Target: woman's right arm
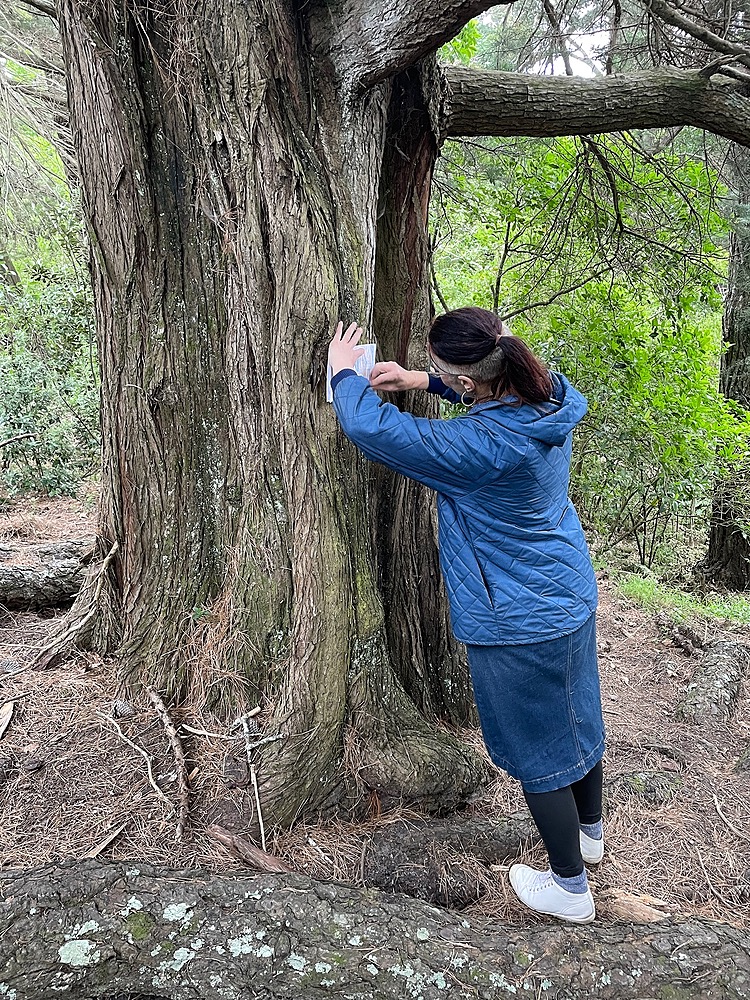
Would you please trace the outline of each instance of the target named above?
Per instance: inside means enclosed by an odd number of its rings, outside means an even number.
[[[443,381],[437,376],[423,371],[407,370],[403,368],[394,361],[377,362],[371,371],[369,380],[372,388],[381,391],[403,391],[417,389],[427,391],[440,396],[447,401],[453,403],[460,402],[461,397],[452,389],[445,385]]]

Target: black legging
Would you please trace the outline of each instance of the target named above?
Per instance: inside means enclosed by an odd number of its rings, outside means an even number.
[[[541,793],[530,793],[523,789],[526,802],[548,852],[551,870],[562,877],[574,877],[582,872],[584,866],[580,851],[579,824],[593,824],[602,819],[602,765],[600,761],[579,781],[558,790]]]

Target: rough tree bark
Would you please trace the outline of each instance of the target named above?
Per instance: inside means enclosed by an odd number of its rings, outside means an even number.
[[[469,920],[407,897],[314,882],[302,876],[219,879],[194,872],[170,872],[158,877],[147,865],[105,866],[91,862],[18,875],[5,872],[0,880],[0,995],[15,1000],[50,1000],[68,995],[84,1000],[245,1000],[250,997],[310,1000],[326,995],[383,1000],[397,996],[431,1000],[448,996],[495,998],[511,994],[560,1000],[644,1000],[741,1000],[750,990],[750,962],[745,931],[710,922],[665,920],[656,924],[510,927],[476,917]]]
[[[750,410],[750,246],[750,229],[747,216],[750,206],[750,151],[743,146],[734,146],[728,163],[729,183],[734,192],[733,227],[730,237],[729,271],[722,329],[725,350],[721,362],[721,384],[724,395]],[[699,572],[714,582],[733,589],[744,590],[750,588],[750,502],[746,475],[737,474],[732,481],[717,483],[712,509],[708,553]]]
[[[59,12],[69,84],[70,108],[92,245],[92,268],[102,371],[103,497],[99,520],[100,554],[120,546],[99,593],[109,613],[97,622],[82,599],[73,614],[94,625],[89,641],[102,652],[117,652],[132,683],[151,682],[170,697],[198,697],[221,709],[260,700],[267,709],[266,731],[281,738],[264,746],[259,771],[267,821],[284,824],[332,799],[348,772],[381,794],[406,797],[438,811],[458,804],[483,778],[480,761],[434,720],[466,721],[472,711],[466,670],[450,633],[438,577],[433,514],[424,492],[362,462],[340,434],[322,394],[327,341],[338,317],[363,321],[386,358],[417,360],[428,309],[425,226],[432,168],[442,137],[493,128],[473,111],[469,77],[453,69],[446,80],[428,54],[490,4],[481,0],[396,0],[339,4],[225,0],[208,8],[193,1],[61,0]],[[536,81],[514,74],[481,74],[506,135],[607,130],[617,92],[578,81],[591,102],[589,118],[578,101],[573,126],[565,125],[570,81]],[[747,102],[730,84],[664,75],[635,80],[617,106],[616,127],[643,126],[644,107],[657,103],[647,125],[672,124],[677,92],[682,116],[700,121],[708,98],[720,105],[710,128],[735,128],[743,141]],[[556,130],[539,133],[531,107],[544,108]]]
[[[31,610],[60,607],[70,604],[79,592],[85,575],[85,566],[93,550],[93,538],[53,543],[29,544],[6,543],[0,546],[0,607],[9,610]]]

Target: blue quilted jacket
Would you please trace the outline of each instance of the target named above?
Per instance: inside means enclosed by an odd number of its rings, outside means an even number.
[[[571,634],[588,619],[598,603],[596,582],[581,524],[568,495],[572,432],[587,410],[586,400],[562,375],[554,374],[554,402],[539,406],[489,402],[474,405],[468,413],[452,419],[419,418],[381,400],[366,379],[347,369],[334,378],[334,408],[344,432],[366,456],[437,491],[440,559],[450,604],[453,631],[458,640],[475,645],[527,644]],[[458,398],[447,388],[440,393],[447,398]]]

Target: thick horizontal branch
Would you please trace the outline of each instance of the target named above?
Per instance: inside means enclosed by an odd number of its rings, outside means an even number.
[[[700,128],[750,147],[750,101],[729,81],[708,79],[697,70],[661,68],[630,75],[598,78],[556,77],[472,70],[461,67],[448,67],[444,70],[448,86],[444,115],[443,135],[448,136],[527,136],[546,137],[595,134],[627,130],[691,125]]]
[[[88,999],[135,996],[179,1000],[240,1000],[251,997],[303,999],[343,996],[381,1000],[407,996],[433,1000],[455,997],[605,997],[609,1000],[641,1000],[645,997],[716,998],[735,1000],[746,997],[750,965],[745,931],[716,923],[667,919],[647,925],[596,924],[581,928],[545,922],[505,924],[476,915],[469,919],[408,897],[318,882],[299,875],[224,878],[196,871],[158,872],[140,862],[109,866],[90,861],[26,873],[0,874],[0,993],[16,1000],[50,1000],[64,996]]]
[[[496,5],[488,0],[386,0],[380,3],[369,0],[346,4],[346,12],[338,23],[332,45],[333,55],[347,77],[365,86],[371,86],[407,68],[457,35],[463,26],[475,16]]]

